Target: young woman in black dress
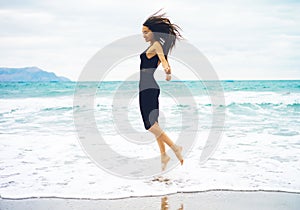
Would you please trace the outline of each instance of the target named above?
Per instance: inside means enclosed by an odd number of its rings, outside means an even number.
[[[146,42],[150,42],[150,46],[140,55],[141,62],[140,67],[139,96],[140,109],[145,129],[148,130],[155,135],[161,152],[161,159],[162,169],[164,171],[170,159],[170,157],[166,154],[165,145],[166,144],[173,150],[179,161],[183,164],[182,147],[175,144],[160,127],[158,123],[159,109],[159,102],[158,100],[160,92],[160,88],[155,80],[153,75],[159,64],[161,63],[166,74],[166,80],[171,81],[171,69],[167,59],[168,52],[175,46],[176,39],[183,38],[177,29],[181,28],[174,24],[172,24],[168,18],[164,17],[165,13],[160,15],[156,15],[159,11],[152,15],[143,23],[142,32]]]

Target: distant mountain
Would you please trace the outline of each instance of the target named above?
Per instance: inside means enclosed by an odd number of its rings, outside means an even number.
[[[69,78],[56,76],[53,72],[48,72],[38,68],[39,67],[27,67],[23,68],[0,68],[0,82],[5,82],[14,82],[25,81],[23,82],[31,81],[35,82],[40,81],[71,81],[68,79]]]

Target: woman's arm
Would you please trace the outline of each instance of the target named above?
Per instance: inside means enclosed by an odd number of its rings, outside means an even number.
[[[165,57],[162,46],[161,45],[158,41],[155,41],[153,44],[154,51],[155,51],[159,58],[166,73],[167,74],[171,74],[171,69],[169,64]]]

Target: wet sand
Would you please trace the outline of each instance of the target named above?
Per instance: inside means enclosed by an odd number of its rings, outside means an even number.
[[[0,198],[0,210],[47,210],[51,209],[60,210],[74,210],[111,209],[142,210],[172,210],[177,209],[184,210],[200,210],[198,209],[211,210],[215,209],[222,210],[287,210],[300,210],[300,193],[281,192],[271,191],[233,191],[215,190],[213,191],[186,193],[178,193],[169,195],[137,197],[114,199],[88,199],[66,198],[57,198],[53,197],[45,198],[36,198],[14,199]]]

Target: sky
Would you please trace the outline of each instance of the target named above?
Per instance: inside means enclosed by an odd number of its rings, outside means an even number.
[[[104,1],[100,0],[61,0],[25,0],[21,1],[15,0],[6,1],[0,0],[0,67],[23,67],[36,66],[46,71],[53,72],[59,76],[64,76],[74,81],[78,80],[79,76],[87,62],[102,48],[121,38],[133,35],[142,35],[141,31],[143,22],[152,14],[162,8],[172,22],[183,28],[181,32],[188,42],[201,51],[213,67],[219,78],[223,80],[279,79],[300,79],[300,1],[282,0],[231,0],[225,1],[217,0],[211,1],[191,0],[187,1],[177,0],[133,0],[129,1],[119,0]],[[139,56],[134,56],[122,61],[111,70],[103,80],[122,80],[127,77],[130,72],[139,72]],[[180,79],[198,79],[187,73],[191,71],[175,60],[169,59],[172,71]],[[145,42],[145,49],[150,44]]]

